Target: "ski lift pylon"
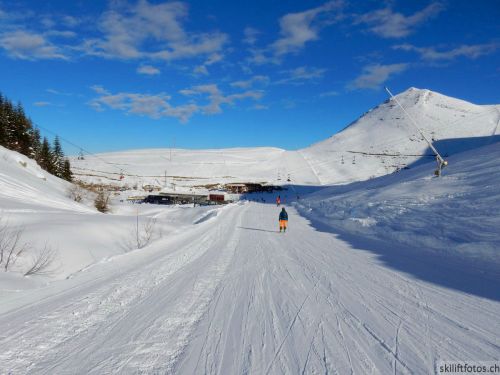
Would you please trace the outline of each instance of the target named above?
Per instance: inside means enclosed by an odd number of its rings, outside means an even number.
[[[441,176],[441,172],[444,167],[448,165],[448,162],[442,157],[438,151],[428,139],[424,134],[415,121],[397,99],[386,86],[385,89],[390,96],[398,105],[408,117],[410,121],[418,131],[421,135],[422,139],[426,141],[428,145],[435,154],[438,167],[434,174],[437,176]]]

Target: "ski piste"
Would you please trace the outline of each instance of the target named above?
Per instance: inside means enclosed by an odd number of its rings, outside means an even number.
[[[369,241],[359,247],[334,234],[316,230],[291,207],[288,212],[294,219],[294,230],[278,237],[269,230],[275,223],[274,205],[249,202],[224,208],[210,219],[167,236],[150,248],[115,258],[74,275],[69,279],[3,302],[0,308],[0,324],[4,328],[0,341],[0,370],[4,373],[76,373],[97,374],[118,372],[123,373],[212,374],[261,373],[276,374],[332,372],[432,373],[437,360],[453,358],[457,350],[475,358],[494,360],[498,353],[498,301],[435,283],[384,265],[372,252],[366,251]],[[434,264],[434,258],[395,248],[390,254],[396,264],[409,264],[418,269],[439,273],[441,279],[476,284],[478,275],[472,270],[455,269],[452,264]]]

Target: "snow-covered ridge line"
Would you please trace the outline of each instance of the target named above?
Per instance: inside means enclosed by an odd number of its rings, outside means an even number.
[[[196,180],[213,183],[266,181],[271,184],[321,185],[340,184],[363,180],[388,174],[419,161],[423,155],[432,155],[426,143],[400,108],[391,99],[368,111],[341,131],[330,138],[299,151],[290,151],[269,147],[217,149],[211,150],[162,149],[136,150],[98,154],[99,159],[89,156],[84,160],[72,159],[72,165],[78,177],[87,182],[99,183],[168,185],[175,181],[168,181],[169,177],[184,176],[192,179],[181,184],[188,186],[200,185]],[[430,91],[411,88],[396,97],[418,124],[424,133],[444,155],[450,155],[471,147],[477,147],[488,143],[488,137],[499,135],[500,105],[478,105]],[[93,170],[97,172],[95,176],[80,174],[84,170]],[[120,181],[116,181],[117,174],[125,176]],[[468,139],[476,139],[476,144],[472,145]],[[167,182],[161,177],[167,175]]]

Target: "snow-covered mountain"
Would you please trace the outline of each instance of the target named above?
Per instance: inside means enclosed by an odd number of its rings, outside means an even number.
[[[409,118],[394,100],[389,100],[366,113],[339,133],[326,140],[300,151],[308,162],[323,185],[356,181],[387,174],[411,164],[420,159],[432,161],[432,154],[425,140],[421,137]],[[496,138],[491,136],[500,134],[500,105],[477,105],[427,90],[411,88],[395,97],[415,121],[428,139],[432,140],[434,145],[443,156],[450,155],[493,142]]]
[[[340,184],[367,179],[391,173],[417,161],[432,161],[432,153],[408,117],[392,99],[366,113],[342,131],[328,139],[304,149],[296,151],[287,151],[276,148],[242,148],[211,150],[150,149],[98,154],[97,158],[89,155],[85,160],[72,159],[74,174],[80,179],[90,182],[109,183],[119,185],[150,184],[162,186],[174,183],[178,186],[204,185],[223,182],[266,182],[272,184],[284,184],[288,182],[299,185],[315,185]],[[476,105],[427,90],[411,88],[396,97],[414,119],[427,137],[434,140],[434,144],[442,154],[447,155],[492,142],[500,130],[500,105]]]

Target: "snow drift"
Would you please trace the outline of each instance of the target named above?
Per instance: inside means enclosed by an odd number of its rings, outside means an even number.
[[[464,258],[483,267],[500,270],[500,236],[498,232],[500,225],[500,190],[500,140],[493,137],[489,140],[496,143],[449,157],[450,165],[445,168],[443,177],[437,178],[431,176],[433,165],[425,164],[415,168],[372,180],[324,189],[300,201],[297,206],[302,213],[313,220],[327,225],[337,231],[388,241],[394,246],[401,245],[417,249],[424,254],[430,251],[437,252],[448,258]]]

